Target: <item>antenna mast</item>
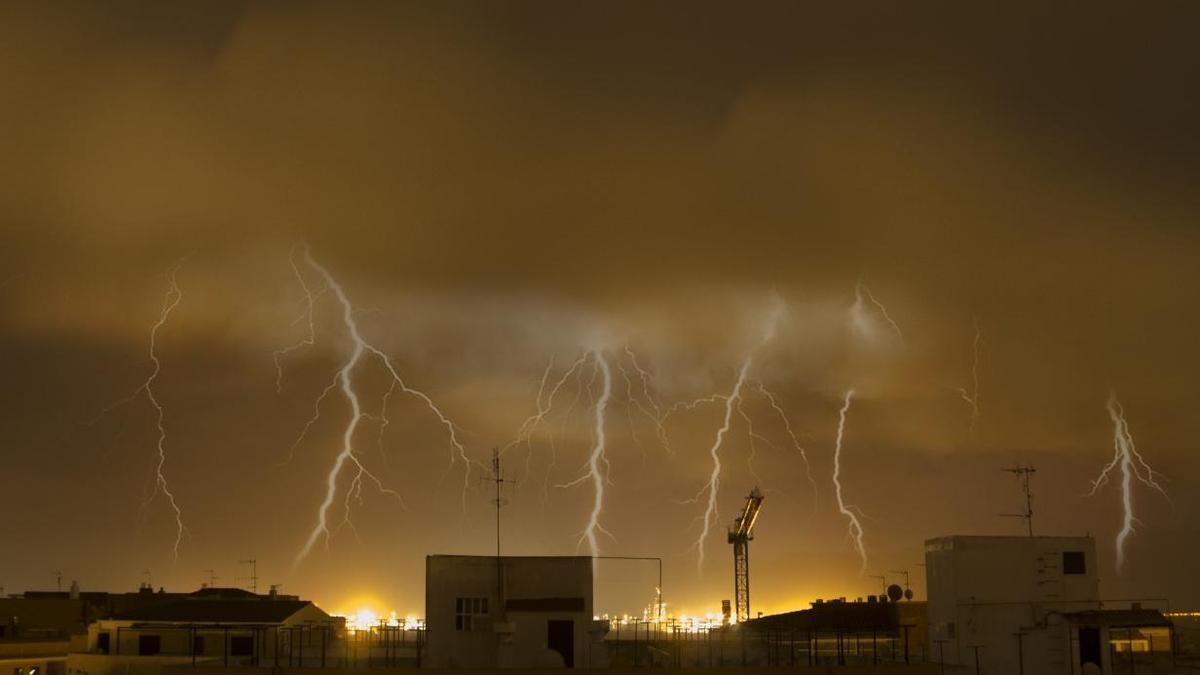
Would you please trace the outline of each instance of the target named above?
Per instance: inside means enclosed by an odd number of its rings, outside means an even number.
[[[502,497],[503,483],[510,482],[503,478],[499,448],[493,448],[492,457],[492,474],[491,481],[495,486],[495,496],[492,501],[496,511],[495,531],[496,539],[496,570],[497,578],[496,582],[497,592],[497,611],[503,615],[503,582],[501,548],[501,510],[507,501]]]
[[[1021,488],[1025,497],[1025,509],[1024,513],[1012,514],[999,514],[1003,517],[1021,518],[1026,520],[1029,537],[1033,537],[1033,517],[1031,483],[1032,476],[1036,471],[1032,464],[1028,465],[1017,464],[1014,467],[1002,469],[1002,471],[1014,474],[1021,480]]]
[[[250,570],[250,573],[248,577],[241,577],[237,580],[245,580],[249,582],[251,592],[257,594],[257,584],[258,580],[257,569],[257,559],[244,559],[238,561],[239,564],[248,565]]]

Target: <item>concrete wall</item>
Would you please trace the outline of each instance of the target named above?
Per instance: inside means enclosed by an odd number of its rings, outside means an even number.
[[[1030,675],[1069,673],[1069,628],[1059,613],[1099,608],[1099,586],[1094,538],[1086,537],[994,537],[952,536],[926,541],[926,563],[930,634],[929,655],[936,660],[942,652],[947,663],[974,666],[976,645],[983,672],[1019,673],[1018,657],[1023,654],[1024,672]],[[1085,574],[1064,574],[1062,567],[1064,551],[1084,553]]]
[[[497,566],[495,557],[459,556],[431,556],[427,558],[426,583],[426,608],[427,644],[423,663],[431,667],[486,668],[502,665],[525,668],[562,665],[557,653],[547,648],[547,621],[555,618],[574,621],[576,666],[586,666],[585,659],[596,657],[598,651],[589,635],[592,621],[592,560],[585,557],[506,557],[501,563],[504,600],[559,598],[583,598],[583,611],[516,611],[505,613],[497,587]],[[488,598],[488,615],[473,631],[456,630],[456,598]]]

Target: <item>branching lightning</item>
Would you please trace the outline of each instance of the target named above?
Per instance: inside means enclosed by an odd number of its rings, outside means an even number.
[[[143,502],[141,507],[143,511],[148,508],[156,496],[161,493],[166,499],[175,519],[176,531],[173,547],[173,561],[178,562],[179,550],[186,528],[183,521],[182,512],[167,480],[165,471],[167,435],[165,425],[165,410],[154,391],[154,385],[161,370],[161,364],[157,352],[157,342],[158,334],[182,299],[182,293],[177,281],[178,264],[169,269],[166,274],[168,285],[160,311],[159,317],[150,329],[148,350],[149,358],[153,366],[150,374],[129,396],[107,407],[106,413],[137,398],[144,393],[155,414],[155,423],[157,432],[154,488]]]
[[[1119,468],[1121,475],[1121,489],[1123,509],[1122,526],[1115,539],[1116,561],[1116,570],[1118,574],[1122,573],[1125,560],[1125,546],[1128,538],[1135,533],[1135,527],[1139,522],[1134,513],[1132,484],[1135,479],[1145,485],[1154,489],[1167,498],[1167,492],[1155,478],[1162,476],[1151,468],[1137,449],[1124,416],[1124,411],[1116,396],[1115,391],[1110,391],[1106,407],[1114,426],[1114,456],[1093,482],[1089,496],[1096,494],[1099,489],[1107,484],[1111,473]]]
[[[737,372],[737,377],[729,393],[724,395],[715,395],[672,406],[668,413],[675,410],[690,409],[704,403],[722,402],[724,409],[721,424],[709,449],[712,466],[707,483],[698,491],[691,501],[698,503],[704,500],[705,508],[701,517],[701,531],[693,546],[697,551],[697,571],[702,572],[705,559],[705,543],[719,514],[717,503],[723,467],[720,452],[732,425],[734,411],[740,411],[744,387],[753,364],[755,352],[774,338],[776,327],[782,313],[782,305],[777,301],[773,307],[761,339],[753,349],[747,354]],[[748,430],[753,439],[753,427]]]
[[[625,380],[625,402],[633,439],[639,444],[633,412],[639,410],[654,426],[656,435],[666,450],[670,449],[664,425],[665,417],[660,403],[651,386],[652,374],[639,364],[632,350],[625,346],[624,354],[598,347],[592,347],[581,352],[558,377],[554,377],[554,359],[550,360],[540,379],[533,413],[523,420],[514,439],[500,449],[501,455],[523,444],[528,450],[526,457],[526,474],[533,451],[532,440],[549,421],[552,414],[561,415],[560,435],[571,418],[571,414],[582,398],[588,399],[591,416],[591,441],[588,457],[578,477],[554,487],[567,488],[588,484],[592,485],[593,501],[586,524],[577,543],[580,547],[586,541],[593,557],[599,554],[599,534],[612,536],[601,524],[606,486],[610,485],[609,470],[607,414],[616,395],[613,388],[614,370]],[[575,396],[563,412],[556,413],[556,403],[562,390],[574,380],[576,387]],[[543,499],[548,488],[550,471],[557,459],[556,433],[547,431],[552,456],[543,483]],[[636,373],[638,383],[636,387],[631,372]]]
[[[295,257],[300,253],[304,264],[322,279],[325,288],[332,292],[340,308],[341,321],[353,345],[330,385],[326,386],[315,403],[313,416],[307,422],[291,451],[303,440],[314,423],[319,419],[321,403],[334,388],[338,388],[351,408],[351,414],[343,431],[340,451],[326,477],[326,493],[318,509],[316,523],[294,561],[294,565],[299,565],[319,540],[327,545],[336,531],[331,532],[329,514],[337,495],[339,478],[346,467],[350,466],[354,473],[343,499],[343,518],[337,528],[353,527],[349,517],[353,500],[361,500],[362,484],[369,482],[382,492],[404,503],[399,494],[385,486],[381,480],[364,465],[354,448],[355,434],[363,418],[379,419],[382,425],[387,425],[386,404],[391,393],[398,390],[420,400],[446,429],[449,441],[451,467],[460,462],[464,463],[463,509],[470,476],[472,462],[458,438],[457,428],[428,395],[407,385],[388,355],[363,337],[356,320],[356,312],[344,289],[325,267],[316,262],[307,246],[293,248],[291,259],[293,270],[301,282],[305,294],[309,325],[311,330],[314,297],[310,287],[304,281]],[[383,367],[390,378],[390,386],[378,417],[365,413],[352,375],[363,360],[373,356]],[[294,346],[275,352],[276,361],[302,346],[314,344],[312,331],[307,338]]]
[[[840,461],[843,444],[846,419],[855,391],[851,389],[844,394],[843,404],[840,409],[835,446],[833,475],[832,480],[834,484],[836,499],[840,513],[848,519],[849,534],[853,541],[856,550],[861,560],[860,575],[865,574],[868,564],[868,560],[863,539],[864,532],[859,519],[857,507],[846,504],[840,479],[841,466]]]
[[[757,388],[759,392],[768,402],[772,409],[776,412],[793,447],[800,455],[805,467],[806,476],[811,486],[813,493],[813,506],[815,511],[818,500],[818,486],[812,474],[811,467],[806,451],[802,445],[776,395],[766,388],[762,382],[756,382]]]
[[[569,487],[586,481],[591,483],[593,491],[593,503],[586,526],[579,540],[580,545],[586,540],[592,557],[596,557],[600,554],[597,532],[613,537],[599,522],[600,515],[603,509],[609,464],[606,452],[607,441],[606,432],[606,416],[608,404],[612,394],[612,375],[611,368],[604,354],[597,349],[591,351],[591,357],[599,373],[601,381],[601,392],[594,405],[593,418],[593,440],[586,467],[585,473],[579,478],[562,486]]]

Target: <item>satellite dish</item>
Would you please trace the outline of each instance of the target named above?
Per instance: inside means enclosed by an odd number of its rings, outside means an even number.
[[[904,595],[903,589],[898,584],[892,584],[887,587],[887,597],[893,602],[899,601]]]
[[[914,595],[911,589],[905,589],[904,592],[904,599],[910,601],[911,601]]]

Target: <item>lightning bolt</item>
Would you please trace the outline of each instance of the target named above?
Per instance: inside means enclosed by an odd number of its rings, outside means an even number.
[[[626,344],[624,351],[630,363],[640,382],[644,404],[636,397],[632,391],[627,392],[628,400],[646,417],[654,424],[656,436],[663,448],[669,453],[673,452],[664,424],[665,416],[662,404],[656,393],[652,393],[653,374],[640,364],[634,351]],[[628,381],[628,377],[625,373],[624,367],[618,360],[618,365]]]
[[[834,484],[836,499],[840,513],[848,519],[849,534],[853,541],[857,552],[861,560],[860,575],[865,574],[868,563],[868,559],[863,540],[864,532],[857,514],[857,507],[845,504],[840,476],[841,468],[840,462],[843,443],[846,418],[851,405],[855,390],[851,389],[845,393],[842,407],[840,407],[834,455],[834,467],[832,480]]]
[[[784,410],[780,404],[777,396],[765,387],[762,382],[756,382],[758,391],[768,402],[770,406],[776,413],[780,419],[793,448],[798,452],[802,459],[805,467],[806,476],[812,488],[813,494],[813,506],[815,511],[818,501],[818,486],[812,474],[811,467],[806,451],[800,442]]]
[[[1125,547],[1127,539],[1135,533],[1135,525],[1140,523],[1134,514],[1133,493],[1133,483],[1135,479],[1143,484],[1156,490],[1166,498],[1167,492],[1156,479],[1156,475],[1161,476],[1151,468],[1137,449],[1124,416],[1124,411],[1116,396],[1115,391],[1111,391],[1105,405],[1114,426],[1114,456],[1093,482],[1089,496],[1095,495],[1099,489],[1107,484],[1113,471],[1119,469],[1121,473],[1121,490],[1123,509],[1122,526],[1115,539],[1116,559],[1116,572],[1122,574],[1125,560]]]
[[[962,398],[970,407],[971,413],[968,431],[973,433],[977,425],[979,417],[979,379],[978,368],[979,370],[981,332],[977,319],[972,320],[974,335],[972,346],[972,364],[971,368],[972,388],[970,392],[961,387],[955,388]]]
[[[148,355],[153,367],[146,379],[127,397],[107,407],[105,413],[134,400],[143,393],[154,411],[157,433],[154,489],[140,506],[144,512],[160,493],[165,497],[175,518],[176,533],[173,545],[173,561],[177,563],[182,539],[186,531],[181,510],[174,494],[171,490],[165,474],[167,435],[165,425],[165,411],[154,390],[154,384],[161,371],[161,363],[157,354],[157,342],[158,334],[182,299],[182,293],[177,281],[178,263],[166,272],[167,288],[157,321],[152,325],[149,335]]]
[[[866,306],[868,302],[875,307],[877,311],[902,342],[904,339],[904,335],[897,322],[893,319],[884,305],[873,295],[868,287],[860,279],[855,286],[855,301],[850,309],[851,319],[854,326],[862,335],[873,335],[873,330]]]
[[[587,461],[580,476],[572,481],[555,486],[561,488],[568,488],[587,483],[591,483],[593,494],[593,504],[586,524],[577,543],[580,547],[586,540],[593,558],[600,553],[597,532],[613,537],[600,523],[600,516],[603,511],[606,486],[608,482],[607,474],[610,466],[607,454],[606,416],[609,403],[612,397],[612,369],[603,352],[598,348],[593,348],[580,357],[567,372],[552,391],[556,391],[571,374],[589,362],[593,367],[592,378],[587,387],[590,392],[594,379],[600,377],[601,389],[593,407],[592,442]]]
[[[382,492],[403,501],[398,493],[385,487],[381,480],[364,465],[355,450],[355,435],[361,421],[372,416],[364,412],[353,378],[354,370],[366,359],[376,359],[390,378],[390,388],[379,417],[386,422],[386,399],[393,391],[398,390],[419,400],[430,410],[441,425],[445,427],[449,439],[451,468],[460,461],[464,463],[463,506],[465,511],[472,462],[458,438],[456,426],[428,395],[407,385],[388,355],[363,337],[355,318],[355,310],[344,289],[327,269],[315,260],[307,246],[302,245],[293,249],[291,260],[296,276],[303,277],[296,262],[296,254],[300,253],[304,264],[322,279],[325,289],[331,291],[341,309],[341,321],[352,343],[352,348],[336,374],[332,383],[323,390],[314,407],[314,415],[306,424],[293,450],[319,417],[321,403],[336,387],[351,407],[351,414],[342,434],[341,447],[325,479],[325,495],[318,508],[316,523],[294,561],[297,567],[309,554],[318,541],[323,541],[327,547],[330,539],[336,532],[330,531],[329,516],[338,492],[339,477],[348,466],[354,473],[343,499],[344,515],[338,527],[353,526],[350,520],[351,501],[361,500],[362,484],[369,482]],[[305,285],[308,313],[311,318],[313,292]],[[276,353],[277,359],[294,350],[289,348]]]
[[[705,557],[704,544],[711,532],[713,523],[719,516],[717,505],[723,465],[721,460],[720,451],[731,428],[734,411],[740,410],[743,390],[752,366],[755,352],[774,338],[777,324],[782,314],[782,305],[776,297],[760,341],[745,357],[738,371],[737,377],[729,393],[725,395],[715,395],[672,406],[672,410],[691,409],[701,404],[721,402],[725,405],[721,424],[709,449],[712,466],[708,481],[690,501],[698,503],[705,498],[705,508],[701,519],[702,525],[700,533],[693,546],[697,551],[697,572],[702,573]],[[749,430],[753,439],[753,427]]]
[[[615,396],[613,387],[614,369],[625,381],[625,401],[632,437],[640,447],[634,416],[635,409],[645,415],[655,426],[655,432],[665,449],[670,448],[663,422],[665,418],[661,405],[650,384],[652,376],[637,360],[633,351],[626,345],[623,355],[601,347],[587,348],[555,379],[553,357],[549,362],[540,379],[533,413],[523,420],[514,439],[500,449],[501,455],[521,445],[529,449],[526,458],[526,475],[533,453],[532,440],[553,414],[560,391],[572,381],[576,383],[575,397],[563,413],[559,433],[563,432],[585,389],[590,403],[592,438],[588,459],[582,468],[579,476],[568,482],[554,485],[558,488],[568,488],[588,484],[592,487],[593,503],[585,526],[576,545],[586,542],[593,556],[599,554],[599,534],[611,535],[599,522],[604,509],[606,486],[611,484],[609,477],[607,414]],[[549,435],[551,455],[543,483],[543,503],[549,486],[549,475],[557,456],[555,435],[552,430]],[[636,373],[639,385],[635,387],[631,371]],[[624,359],[630,364],[627,370]]]

